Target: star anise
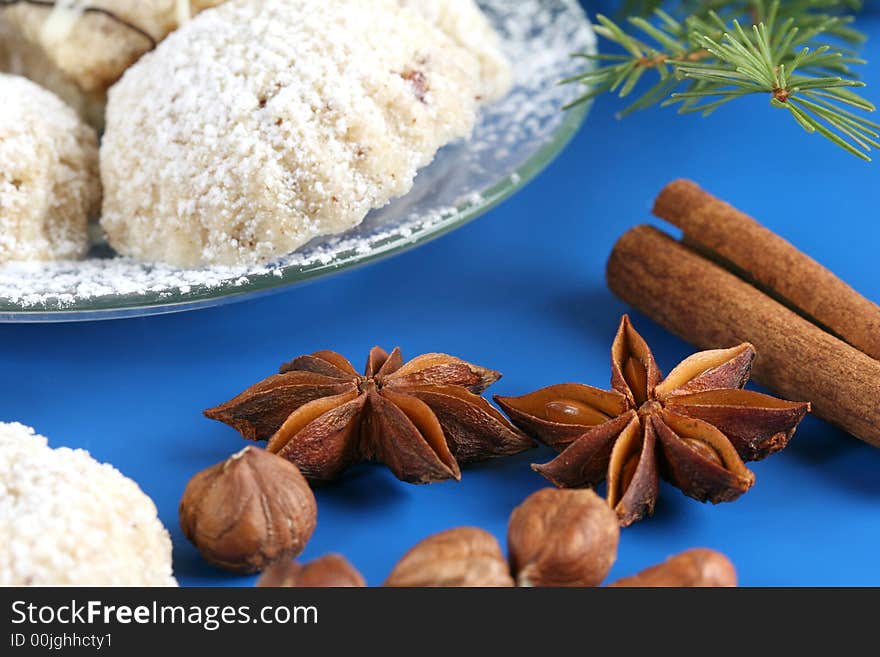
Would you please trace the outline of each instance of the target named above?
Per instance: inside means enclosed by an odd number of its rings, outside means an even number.
[[[607,500],[625,526],[652,514],[658,492],[658,476],[662,476],[685,494],[700,501],[717,503],[736,499],[754,484],[754,475],[742,461],[757,460],[784,448],[810,407],[809,403],[789,402],[741,388],[747,383],[756,352],[748,342],[729,349],[704,351],[686,358],[664,379],[647,344],[624,315],[612,347],[612,391],[607,391],[580,384],[563,384],[548,387],[521,397],[495,399],[518,427],[562,453],[547,464],[531,466],[559,487],[595,486],[607,479]]]
[[[294,359],[280,368],[280,373],[255,384],[230,401],[205,411],[205,415],[230,425],[248,439],[269,441],[266,449],[294,462],[310,481],[331,481],[355,462],[367,460],[384,462],[400,480],[413,483],[427,483],[460,478],[459,464],[523,451],[535,445],[479,394],[502,375],[448,355],[435,353],[423,355],[404,363],[399,347],[389,354],[377,346],[369,354],[364,375],[359,375],[349,361],[333,351],[321,351]]]

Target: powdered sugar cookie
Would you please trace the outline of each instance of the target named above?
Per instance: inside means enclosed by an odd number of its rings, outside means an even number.
[[[5,16],[10,25],[17,30],[28,46],[37,49],[54,69],[54,75],[66,77],[80,88],[85,95],[102,94],[130,65],[193,14],[220,3],[224,0],[59,0],[53,7],[21,2],[5,8]]]
[[[71,109],[52,93],[22,77],[0,74],[0,175],[0,263],[15,260],[42,260],[75,258],[84,254],[87,246],[87,226],[89,217],[97,212],[100,201],[97,140],[94,130],[84,124]]]
[[[155,504],[136,484],[110,465],[96,461],[84,449],[49,448],[47,439],[22,424],[0,422],[0,535],[3,539],[0,555],[0,586],[177,586],[172,570],[172,547],[169,535],[158,518]]]
[[[86,122],[98,128],[103,127],[103,116],[106,97],[104,90],[85,92],[70,78],[51,62],[43,49],[25,39],[18,29],[5,20],[4,12],[0,9],[0,72],[20,75],[36,82],[53,93],[75,110]]]
[[[418,169],[428,164],[442,145],[469,135],[475,122],[478,99],[482,94],[479,59],[413,10],[401,10],[397,0],[286,0],[232,0],[191,20],[133,66],[110,91],[101,167],[105,190],[102,223],[111,244],[123,255],[182,266],[259,263],[296,249],[317,236],[340,233],[360,223],[368,211],[408,192]]]
[[[0,72],[7,72],[10,70],[11,50],[9,46],[9,42],[13,33],[12,28],[6,19],[2,10],[0,10]]]

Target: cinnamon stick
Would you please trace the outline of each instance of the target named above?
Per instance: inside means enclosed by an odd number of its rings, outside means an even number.
[[[752,378],[788,399],[810,401],[816,414],[863,440],[880,448],[880,362],[820,328],[750,284],[653,227],[639,226],[627,232],[616,244],[607,265],[608,285],[614,293],[677,335],[703,348],[727,347],[743,342],[752,342],[758,353]]]
[[[880,360],[880,307],[864,297],[826,268],[768,229],[749,216],[701,189],[697,184],[687,180],[678,180],[671,183],[661,192],[654,205],[654,214],[682,229],[685,242],[723,264],[807,318],[875,359]]]

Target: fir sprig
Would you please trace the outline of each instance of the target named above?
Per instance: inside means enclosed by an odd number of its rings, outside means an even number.
[[[680,113],[711,113],[724,104],[747,95],[766,94],[772,107],[787,110],[807,132],[820,134],[852,154],[868,161],[871,148],[878,148],[879,125],[856,112],[873,112],[875,107],[852,90],[864,86],[852,67],[865,63],[850,50],[864,40],[863,35],[852,28],[853,16],[847,12],[857,7],[855,0],[766,0],[737,1],[711,0],[682,1],[678,17],[659,8],[651,10],[651,20],[638,15],[628,17],[629,33],[615,21],[599,14],[595,32],[622,48],[623,54],[578,55],[596,62],[594,68],[563,82],[584,84],[590,89],[571,105],[581,104],[600,94],[614,91],[621,97],[629,97],[646,74],[655,76],[657,81],[628,105],[620,115],[655,105],[678,105]]]

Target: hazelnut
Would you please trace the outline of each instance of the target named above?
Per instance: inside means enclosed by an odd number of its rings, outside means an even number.
[[[257,582],[256,587],[302,587],[323,588],[346,587],[365,587],[366,583],[362,575],[343,557],[337,554],[328,554],[304,565],[291,561],[280,561],[269,566]]]
[[[293,558],[301,553],[315,528],[317,510],[315,498],[305,479],[294,464],[265,450],[249,446],[224,461],[198,473],[188,483],[179,507],[180,526],[186,536],[210,563],[230,571],[247,573],[259,571],[274,561]]]
[[[590,489],[580,490],[545,488],[531,495],[511,513],[508,530],[508,549],[512,570],[519,586],[596,586],[605,578],[616,558],[619,535],[619,523],[615,513],[602,498]]]
[[[671,557],[664,562],[646,569],[633,576],[621,579],[608,586],[614,587],[735,587],[737,583],[736,571],[733,565],[725,555],[711,549],[695,548]]]
[[[384,585],[392,587],[512,587],[514,583],[498,542],[492,535],[480,528],[462,527],[441,532],[422,540],[406,553],[392,571]]]

